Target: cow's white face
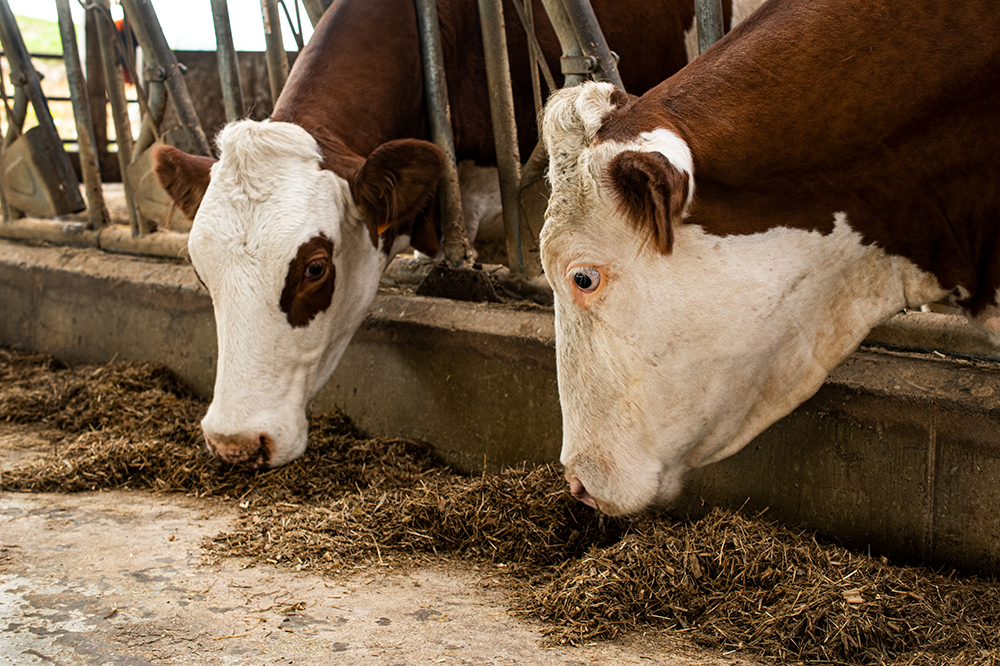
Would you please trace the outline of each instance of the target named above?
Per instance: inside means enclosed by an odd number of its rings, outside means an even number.
[[[428,143],[406,140],[384,144],[358,169],[351,183],[321,166],[317,141],[303,129],[293,124],[244,121],[230,125],[219,135],[220,160],[207,171],[210,160],[188,156],[168,147],[157,154],[157,173],[174,200],[194,219],[189,238],[189,252],[194,268],[212,296],[218,339],[218,364],[213,400],[201,424],[210,449],[226,462],[261,468],[283,465],[304,453],[307,441],[306,407],[330,376],[373,301],[387,257],[380,234],[404,216],[411,221],[433,193],[440,171],[440,150]],[[409,234],[394,234],[396,250],[409,244]],[[359,206],[354,197],[360,192],[364,203]]]
[[[829,212],[835,227],[830,234],[778,227],[759,234],[718,237],[682,220],[690,206],[694,180],[690,151],[675,133],[661,129],[643,135],[629,145],[594,142],[596,129],[611,107],[608,85],[589,84],[555,94],[546,108],[543,135],[549,152],[552,193],[541,239],[541,257],[555,296],[557,368],[564,427],[561,460],[574,495],[612,515],[630,513],[675,498],[689,469],[729,456],[818,390],[828,372],[858,345],[872,325],[910,304],[940,298],[944,293],[935,280],[906,261],[863,243],[843,213]],[[637,230],[635,215],[659,205],[664,215],[656,237]]]
[[[295,125],[244,125],[231,126],[220,138],[221,160],[212,169],[212,176],[189,235],[189,253],[195,269],[211,294],[218,336],[218,364],[213,401],[201,424],[211,449],[225,461],[262,467],[282,465],[304,453],[307,439],[306,405],[329,377],[374,298],[382,264],[344,179],[320,169],[318,149],[312,137]]]

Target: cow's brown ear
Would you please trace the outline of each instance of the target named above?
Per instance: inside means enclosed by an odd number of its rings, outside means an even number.
[[[412,225],[417,217],[424,212],[431,198],[436,194],[438,182],[443,172],[445,159],[442,151],[433,143],[412,139],[390,141],[380,146],[367,158],[361,169],[357,171],[351,183],[352,194],[363,214],[374,244],[379,235],[391,227],[398,233],[413,233]]]
[[[189,221],[193,220],[209,184],[211,167],[216,162],[211,158],[187,154],[174,147],[167,145],[158,145],[153,148],[152,159],[153,169],[161,185],[184,215]]]
[[[639,233],[647,236],[661,254],[670,254],[673,243],[673,224],[680,224],[688,194],[689,180],[688,174],[675,168],[667,158],[658,152],[625,151],[614,157],[609,166],[608,177],[617,199],[619,208],[632,222]]]

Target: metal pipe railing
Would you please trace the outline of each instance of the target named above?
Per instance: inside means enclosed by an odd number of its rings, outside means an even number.
[[[64,53],[64,58],[77,132],[77,141],[81,170],[84,182],[89,220],[91,228],[99,229],[108,225],[110,218],[104,198],[96,147],[96,142],[89,98],[78,51],[75,31],[70,10],[69,0],[56,0],[57,13]]]
[[[520,217],[518,207],[518,195],[521,176],[521,166],[517,135],[502,4],[502,0],[478,0],[480,20],[486,59],[487,79],[501,193],[501,198],[506,240],[508,263],[511,272],[517,275],[524,274],[524,261],[521,243]]]
[[[276,0],[261,0],[261,8],[265,35],[267,68],[272,101],[276,102],[284,86],[288,76],[289,70],[287,54],[283,45],[280,20]]]
[[[432,140],[442,149],[446,158],[445,171],[439,184],[439,195],[442,231],[442,249],[446,261],[455,266],[465,264],[469,256],[469,246],[464,218],[462,211],[445,71],[436,4],[435,0],[415,0],[414,4],[417,15],[425,95],[429,115]]]
[[[211,0],[217,47],[218,61],[225,113],[227,122],[232,122],[242,117],[244,113],[243,91],[238,59],[233,42],[227,0]]]
[[[184,82],[182,69],[165,39],[160,24],[149,0],[121,0],[127,16],[147,59],[153,67],[161,69],[170,100],[181,124],[198,153],[205,156],[211,156],[211,150]]]
[[[695,8],[696,12],[699,54],[703,52],[723,36],[723,14],[721,0],[695,0]]]
[[[581,49],[584,55],[594,59],[592,72],[595,80],[611,82],[620,89],[625,90],[618,71],[616,59],[609,48],[589,0],[562,0],[565,6],[568,19],[575,33]]]
[[[126,206],[132,234],[136,236],[145,231],[140,226],[132,191],[127,182],[127,167],[131,163],[133,154],[133,143],[132,132],[124,90],[124,80],[119,61],[119,54],[116,46],[120,40],[119,34],[111,19],[110,12],[110,0],[94,0],[95,8],[88,10],[98,12],[96,20],[101,49],[101,56],[107,96],[110,103],[117,144],[117,157],[125,192]]]
[[[22,85],[17,88],[23,88],[27,99],[31,104],[51,160],[51,165],[61,186],[61,193],[65,198],[65,203],[75,209],[82,210],[85,204],[79,192],[79,184],[68,156],[64,151],[37,74],[33,66],[14,17],[7,0],[0,0],[0,39],[12,70],[12,76],[16,74]]]

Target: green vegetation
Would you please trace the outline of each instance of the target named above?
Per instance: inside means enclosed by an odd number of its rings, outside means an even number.
[[[27,48],[30,53],[62,54],[62,46],[58,22],[31,17],[15,16],[16,20]]]

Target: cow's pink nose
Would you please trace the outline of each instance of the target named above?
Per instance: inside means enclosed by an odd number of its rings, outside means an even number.
[[[254,437],[239,435],[232,436],[206,432],[205,434],[210,450],[225,463],[257,469],[266,469],[270,467],[270,463],[274,450],[274,444],[272,438],[265,433]]]
[[[571,477],[568,479],[570,486],[570,492],[576,499],[593,508],[598,509],[597,504],[593,497],[588,493],[582,481],[575,477]]]

